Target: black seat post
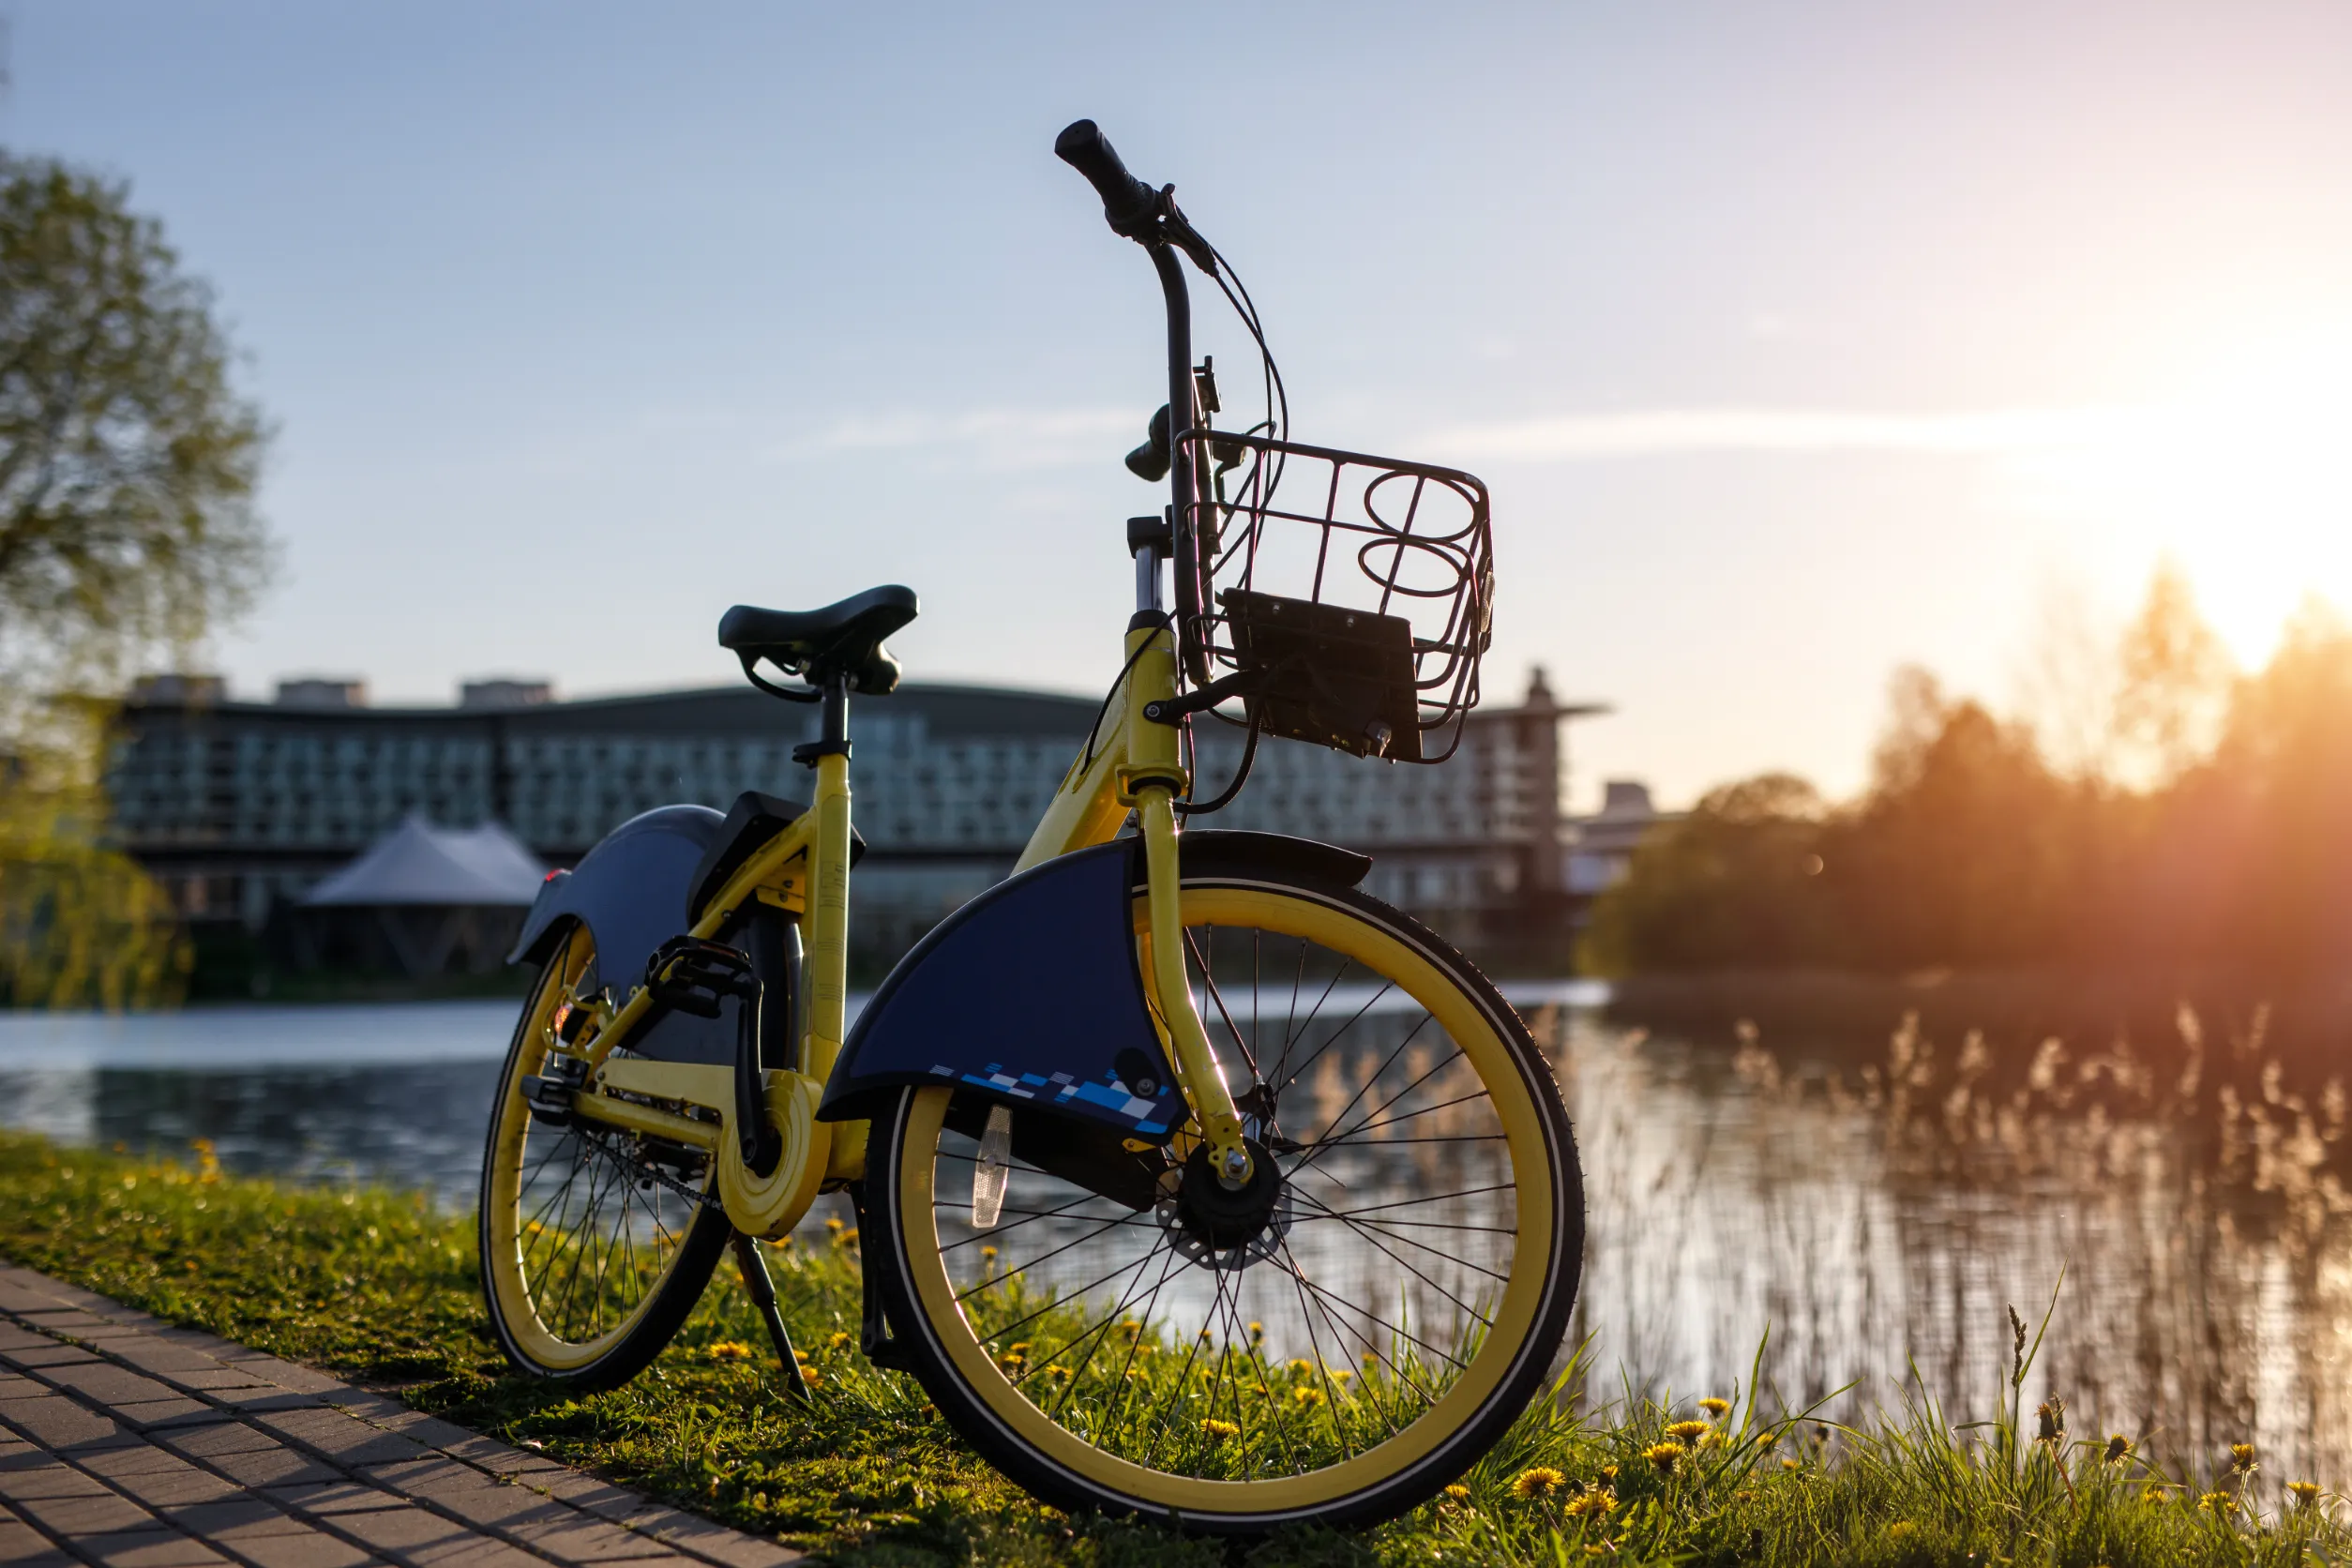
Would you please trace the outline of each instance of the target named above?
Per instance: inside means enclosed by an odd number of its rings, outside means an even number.
[[[822,684],[821,733],[818,740],[794,747],[793,760],[801,764],[813,767],[821,757],[828,755],[851,756],[848,725],[850,674],[837,671],[825,673]]]

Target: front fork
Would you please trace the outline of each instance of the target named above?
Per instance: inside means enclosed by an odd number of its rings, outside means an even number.
[[[1170,792],[1165,786],[1149,786],[1138,792],[1137,813],[1145,848],[1153,1000],[1173,1049],[1179,1080],[1189,1100],[1214,1170],[1224,1186],[1237,1190],[1249,1183],[1254,1167],[1231,1093],[1194,1003],[1184,963],[1187,940],[1182,920],[1179,844]]]

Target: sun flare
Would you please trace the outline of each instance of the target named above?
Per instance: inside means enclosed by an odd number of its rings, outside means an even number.
[[[2090,428],[2081,440],[2032,454],[2028,474],[2044,505],[2095,518],[2105,525],[2116,568],[2141,580],[2150,554],[2169,555],[2187,572],[2206,614],[2242,663],[2258,662],[2274,643],[2284,621],[2314,595],[2352,612],[2352,323],[2343,321],[2244,350],[2189,381],[2172,397],[2120,412]]]

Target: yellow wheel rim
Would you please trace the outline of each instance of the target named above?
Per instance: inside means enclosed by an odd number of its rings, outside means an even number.
[[[548,1056],[555,1016],[594,956],[587,928],[575,927],[562,950],[550,961],[530,1002],[498,1091],[485,1182],[485,1266],[496,1309],[512,1343],[538,1370],[562,1373],[586,1367],[614,1350],[652,1308],[677,1265],[693,1214],[686,1199],[657,1184],[645,1188],[634,1167],[642,1152],[628,1135],[615,1130],[556,1129],[533,1121],[521,1080],[540,1073]],[[707,1168],[689,1184],[700,1188],[709,1181]]]
[[[1492,1192],[1424,1191],[1401,1210],[1385,1201],[1343,1211],[1311,1168],[1294,1177],[1290,1224],[1264,1258],[1231,1271],[1190,1261],[1217,1293],[1204,1311],[1168,1310],[1168,1264],[1147,1290],[1153,1264],[1112,1283],[1002,1278],[1021,1260],[1008,1227],[1069,1225],[1050,1191],[1027,1208],[1009,1196],[997,1228],[1003,1261],[971,1262],[988,1236],[956,1221],[972,1161],[942,1148],[953,1091],[924,1090],[907,1113],[894,1185],[915,1296],[962,1382],[1023,1442],[1064,1469],[1141,1503],[1203,1515],[1308,1510],[1378,1486],[1426,1456],[1482,1410],[1515,1367],[1542,1310],[1557,1244],[1554,1161],[1543,1116],[1502,1034],[1479,1001],[1412,944],[1360,915],[1299,894],[1251,888],[1186,888],[1183,897],[1197,1003],[1232,1078],[1238,1055],[1279,1087],[1280,1116],[1295,1123],[1289,1094],[1313,1077],[1258,1060],[1273,1044],[1235,1018],[1231,980],[1210,985],[1202,972],[1226,968],[1199,940],[1223,927],[1287,939],[1301,951],[1337,955],[1383,985],[1357,1017],[1370,1017],[1392,995],[1436,1031],[1485,1090],[1484,1119],[1453,1157],[1493,1172]],[[1441,1279],[1429,1243],[1475,1239],[1492,1275],[1466,1330],[1445,1344],[1425,1319],[1343,1298],[1299,1259],[1317,1220],[1392,1265],[1409,1301]],[[1323,1160],[1357,1138],[1387,1148],[1348,1151],[1351,1173],[1361,1153],[1410,1159],[1405,1123],[1441,1112],[1342,1109],[1334,1138],[1285,1157],[1292,1166]],[[1241,1315],[1252,1269],[1284,1281],[1300,1304],[1287,1344],[1274,1343],[1274,1323]],[[1133,1251],[1155,1227],[1173,1256],[1184,1228],[1155,1210],[1123,1219],[1101,1208],[1086,1216]],[[1376,1107],[1422,1064],[1409,1037],[1356,1092],[1354,1105]],[[1168,1339],[1194,1320],[1219,1328],[1208,1354]],[[1479,1229],[1397,1215],[1437,1215],[1477,1198]],[[1187,1356],[1190,1370],[1131,1376],[1140,1359]],[[1458,1067],[1422,1068],[1424,1085],[1460,1083]],[[1052,1235],[1063,1259],[1098,1244]],[[1360,1365],[1340,1365],[1341,1348],[1368,1349]],[[1106,1383],[1103,1345],[1111,1345],[1116,1383]],[[1318,1060],[1330,1061],[1343,1034],[1331,1035]],[[1304,1034],[1283,1045],[1293,1053],[1313,1044]],[[1357,1001],[1337,980],[1329,996]]]

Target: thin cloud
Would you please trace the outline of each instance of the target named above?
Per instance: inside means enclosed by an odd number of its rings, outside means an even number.
[[[903,411],[844,417],[802,439],[782,444],[772,455],[776,460],[789,461],[849,454],[971,446],[987,447],[1005,466],[1048,466],[1102,456],[1107,443],[1128,433],[1140,438],[1143,423],[1132,410],[985,408],[956,413]]]
[[[1933,454],[1994,454],[2088,445],[2107,440],[2140,417],[2139,411],[2109,407],[2028,408],[1921,414],[1730,407],[1579,415],[1459,427],[1437,432],[1428,442],[1430,449],[1470,457],[1557,460],[1715,452],[1812,453],[1878,451]]]

